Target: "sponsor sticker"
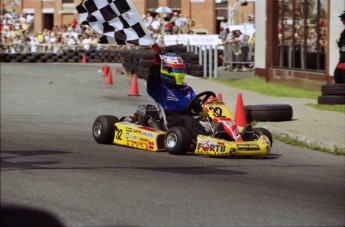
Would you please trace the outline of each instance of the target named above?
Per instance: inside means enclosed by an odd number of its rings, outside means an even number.
[[[220,143],[220,145],[218,142],[213,144],[211,140],[207,140],[206,142],[200,143],[197,144],[197,149],[200,150],[200,149],[206,152],[206,151],[209,152],[225,152],[226,146],[225,148],[224,143]]]
[[[237,144],[237,146],[238,150],[242,150],[246,151],[251,150],[260,150],[259,146],[256,144]]]
[[[142,135],[145,137],[150,138],[152,138],[150,139],[155,138],[155,134],[153,133],[144,131],[143,133],[142,131]]]

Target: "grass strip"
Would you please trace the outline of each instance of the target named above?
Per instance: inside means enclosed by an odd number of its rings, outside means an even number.
[[[233,87],[256,92],[270,96],[277,97],[305,98],[312,99],[316,100],[321,94],[321,92],[306,91],[306,90],[295,88],[285,85],[276,84],[272,83],[268,83],[261,79],[255,78],[250,78],[248,79],[235,80],[217,79],[212,79],[217,82]],[[343,113],[345,113],[345,105],[334,105],[316,104],[308,103],[307,106],[317,109],[321,110],[332,111]]]
[[[309,103],[305,105],[308,105],[306,106],[312,107],[316,109],[329,111],[333,111],[343,113],[345,114],[345,105],[333,105],[319,104],[315,104]]]
[[[345,155],[345,150],[340,148],[336,146],[333,147],[333,149],[321,146],[318,145],[313,143],[313,144],[308,143],[286,135],[280,135],[273,132],[274,133],[271,132],[274,140],[276,140],[290,145],[299,147],[306,148],[323,152],[338,155]]]
[[[275,97],[283,97],[302,98],[317,99],[321,94],[321,92],[315,92],[303,90],[304,89],[293,88],[286,85],[282,85],[278,84],[268,83],[261,79],[255,78],[250,78],[246,79],[237,80],[215,79],[211,79],[216,81],[217,82],[241,89],[248,90],[261,93],[267,95]]]

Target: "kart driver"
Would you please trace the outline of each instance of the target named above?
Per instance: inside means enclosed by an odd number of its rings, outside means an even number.
[[[168,128],[175,126],[182,126],[187,129],[194,140],[196,140],[198,134],[205,134],[205,129],[196,118],[186,112],[187,105],[188,105],[195,95],[195,93],[191,87],[184,84],[185,72],[185,65],[181,57],[174,53],[161,54],[161,48],[156,44],[154,44],[151,49],[156,53],[152,60],[152,65],[149,70],[149,75],[147,79],[147,92],[153,99],[163,107],[166,115]]]

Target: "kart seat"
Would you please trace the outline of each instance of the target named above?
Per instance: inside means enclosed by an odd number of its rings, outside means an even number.
[[[214,124],[214,132],[213,137],[226,140],[229,141],[233,141],[233,139],[225,130],[222,124],[222,123],[219,122]]]
[[[156,102],[158,109],[159,117],[162,122],[163,126],[163,128],[166,132],[168,129],[167,123],[166,116],[165,112],[161,104],[157,102]]]

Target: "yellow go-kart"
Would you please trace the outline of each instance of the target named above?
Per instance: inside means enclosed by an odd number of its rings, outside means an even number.
[[[171,154],[178,155],[182,155],[188,152],[194,152],[195,154],[215,156],[249,156],[266,155],[270,154],[273,141],[271,133],[267,129],[261,128],[252,128],[251,124],[248,124],[244,127],[237,127],[230,112],[223,101],[217,98],[213,92],[209,91],[205,91],[195,96],[190,102],[187,107],[187,112],[198,118],[205,129],[206,133],[203,135],[198,135],[196,142],[193,141],[189,133],[183,126],[168,128],[165,113],[160,105],[155,106],[150,104],[146,105],[139,105],[136,112],[131,116],[126,116],[119,119],[115,116],[109,115],[102,115],[97,117],[93,125],[93,136],[98,143],[105,144],[114,144],[151,151],[167,151]]]

